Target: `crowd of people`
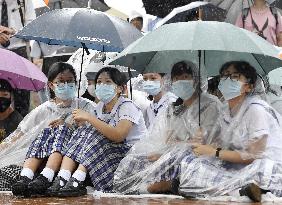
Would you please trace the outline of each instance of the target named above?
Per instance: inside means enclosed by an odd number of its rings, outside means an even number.
[[[87,92],[81,97],[77,97],[78,81],[76,72],[72,65],[64,62],[56,62],[49,67],[46,73],[48,80],[46,88],[49,99],[29,111],[30,97],[27,91],[14,89],[7,80],[0,79],[0,190],[11,190],[15,196],[31,197],[40,195],[65,197],[72,196],[79,196],[87,194],[87,184],[99,191],[126,194],[165,193],[177,194],[188,197],[229,196],[247,196],[255,202],[260,201],[263,194],[270,192],[276,196],[282,197],[281,187],[282,183],[282,140],[281,113],[270,105],[267,99],[268,90],[252,65],[244,61],[230,61],[223,64],[217,77],[209,80],[204,69],[200,69],[191,61],[183,59],[173,65],[167,73],[142,73],[141,85],[138,92],[145,97],[145,106],[140,106],[139,98],[133,95],[138,91],[128,92],[128,77],[115,67],[105,66],[98,71],[87,73],[88,83]],[[265,0],[254,0],[254,4],[249,8],[238,15],[236,25],[256,33],[277,47],[282,45],[282,28],[281,15],[273,8],[268,6]],[[20,1],[0,0],[1,21],[0,32],[0,45],[29,59],[29,43],[11,37],[15,32],[34,18],[34,11],[28,11],[30,0],[21,5]],[[128,21],[142,32],[143,25],[142,16],[134,14]],[[41,45],[33,41],[31,49],[41,49]]]

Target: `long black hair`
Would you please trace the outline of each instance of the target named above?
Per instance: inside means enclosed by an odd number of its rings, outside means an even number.
[[[51,82],[61,73],[68,70],[69,71],[73,74],[75,81],[76,84],[76,73],[72,65],[69,64],[64,62],[56,62],[51,66],[49,71],[48,74],[48,82]],[[55,94],[53,90],[49,88],[50,96],[51,99],[53,99],[55,98]]]

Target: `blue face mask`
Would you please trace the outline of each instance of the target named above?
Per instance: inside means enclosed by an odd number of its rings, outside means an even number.
[[[143,90],[150,95],[155,96],[161,92],[161,82],[159,81],[145,81],[143,84]]]
[[[63,84],[58,84],[56,85],[54,90],[55,94],[56,97],[62,100],[69,100],[74,98],[76,93],[76,87],[75,83],[61,83]]]
[[[241,90],[243,84],[245,84],[241,82],[236,80],[232,80],[229,78],[225,79],[221,79],[219,83],[218,88],[222,94],[225,100],[229,100],[237,97],[241,95]]]
[[[101,101],[105,103],[106,104],[110,102],[116,95],[116,91],[115,90],[116,86],[112,84],[109,85],[105,84],[99,84],[97,85],[96,86],[95,93],[97,98]]]
[[[195,91],[194,87],[193,86],[193,80],[179,80],[173,83],[172,84],[172,91],[175,95],[183,100],[187,100],[188,99],[192,96]]]

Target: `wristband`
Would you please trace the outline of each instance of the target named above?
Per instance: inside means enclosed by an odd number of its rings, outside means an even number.
[[[223,149],[221,148],[217,148],[216,151],[215,157],[218,158],[219,158],[219,152]]]

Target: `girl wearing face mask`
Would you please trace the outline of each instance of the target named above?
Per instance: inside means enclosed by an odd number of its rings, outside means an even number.
[[[16,129],[18,125],[21,121],[23,118],[20,114],[20,113],[15,110],[11,107],[13,89],[9,82],[3,79],[0,79],[0,142],[3,140]]]
[[[115,173],[114,184],[115,191],[123,194],[136,193],[164,193],[171,190],[172,182],[178,175],[178,167],[183,158],[187,155],[193,155],[190,144],[194,141],[199,141],[205,143],[209,143],[209,139],[213,136],[217,134],[219,130],[215,126],[214,120],[218,118],[221,104],[216,97],[205,93],[204,86],[199,85],[198,70],[192,62],[186,61],[181,61],[174,65],[171,72],[172,88],[173,93],[178,96],[178,100],[174,103],[167,107],[165,111],[158,115],[147,136],[134,145],[134,146],[127,155],[121,162]],[[199,125],[199,94],[201,94],[200,112],[201,118],[201,127],[205,132],[201,136]],[[207,79],[201,78],[202,85],[207,85]]]
[[[152,101],[148,108],[146,110],[144,117],[146,124],[147,127],[149,128],[150,125],[152,125],[157,115],[166,109],[169,104],[176,101],[176,97],[172,93],[163,91],[162,87],[163,87],[165,73],[146,73],[144,74],[143,75],[143,81],[144,79],[143,85],[143,89],[148,95],[152,97]]]
[[[181,163],[180,185],[180,192],[185,195],[197,197],[232,195],[238,197],[245,195],[255,202],[261,201],[261,195],[269,191],[278,197],[282,197],[281,187],[282,159],[281,161],[282,149],[282,131],[281,126],[282,120],[280,115],[259,96],[262,92],[256,70],[249,63],[241,61],[235,61],[224,64],[220,71],[221,78],[219,85],[219,89],[227,102],[227,106],[223,115],[220,119],[220,123],[223,127],[220,136],[214,139],[214,146],[208,145],[194,144],[193,151],[198,155],[203,157],[197,158],[189,157]]]
[[[12,185],[12,191],[15,196],[27,196],[40,194],[44,194],[46,190],[51,184],[55,174],[59,169],[62,159],[62,153],[74,129],[71,118],[71,112],[75,109],[78,104],[81,109],[89,111],[94,109],[90,101],[76,98],[77,89],[76,88],[76,73],[71,65],[64,63],[55,63],[50,69],[48,76],[48,86],[50,90],[50,100],[39,106],[26,116],[18,127],[17,130],[8,137],[1,146],[1,166],[12,164],[23,166],[21,171],[19,180]],[[47,163],[43,170],[37,177],[33,177],[39,168],[46,159]]]
[[[95,91],[96,96],[100,101],[95,109],[93,114],[78,109],[73,112],[74,120],[80,123],[85,122],[86,124],[74,132],[61,166],[58,176],[49,190],[49,194],[57,196],[78,196],[86,194],[86,187],[84,182],[88,171],[95,189],[103,191],[112,191],[113,175],[120,161],[125,155],[131,146],[145,134],[146,128],[141,110],[130,100],[121,96],[123,92],[123,88],[126,83],[126,76],[117,69],[110,67],[104,67],[97,73],[95,81],[96,88]]]

